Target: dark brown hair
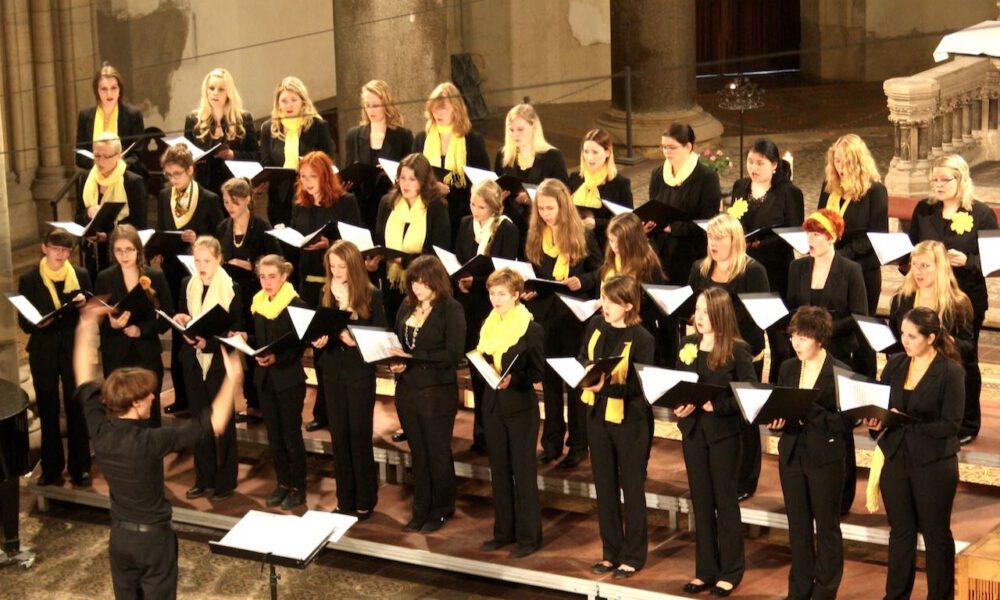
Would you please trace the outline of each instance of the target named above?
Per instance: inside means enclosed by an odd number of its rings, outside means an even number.
[[[156,375],[148,369],[135,367],[124,367],[115,370],[108,376],[102,386],[102,401],[110,415],[117,417],[123,415],[131,409],[133,402],[142,400],[155,391],[157,384]]]
[[[417,306],[418,302],[411,286],[415,282],[419,282],[429,287],[434,293],[432,304],[437,304],[444,301],[452,296],[452,286],[447,272],[440,260],[436,256],[422,255],[413,260],[406,269],[404,281],[404,287],[406,291],[407,299],[411,307]]]
[[[96,100],[100,104],[99,84],[101,79],[106,78],[112,78],[116,80],[119,88],[119,103],[120,105],[125,95],[125,87],[120,72],[114,67],[109,64],[105,63],[97,72],[94,77],[92,83],[93,92]]]
[[[723,287],[711,287],[701,293],[705,299],[707,311],[714,335],[714,344],[708,358],[708,367],[714,370],[720,370],[733,362],[733,351],[737,340],[741,339],[733,305],[729,294]]]
[[[195,162],[191,151],[188,147],[186,143],[178,143],[167,148],[161,157],[160,161],[161,167],[165,169],[167,165],[172,164],[179,166],[186,171],[194,166]]]
[[[942,327],[940,319],[936,311],[927,307],[919,307],[909,310],[902,319],[916,326],[919,334],[925,337],[935,335],[933,347],[939,352],[948,358],[957,362],[961,362],[961,357],[954,340],[948,330]]]
[[[434,172],[427,158],[419,153],[411,153],[400,161],[397,173],[397,182],[391,192],[390,208],[395,206],[397,201],[403,198],[398,183],[398,177],[404,167],[411,169],[420,185],[420,196],[425,206],[429,208],[434,201],[438,199],[437,182]]]
[[[637,325],[641,323],[640,309],[641,305],[641,295],[639,286],[634,278],[629,275],[617,275],[605,281],[601,289],[601,294],[613,303],[621,305],[631,304],[632,308],[626,312],[624,319],[626,326]]]
[[[807,305],[799,307],[791,317],[787,330],[789,335],[798,335],[810,338],[814,340],[823,347],[827,346],[832,335],[833,327],[832,317],[826,309],[820,307]]]
[[[76,239],[73,235],[62,229],[56,228],[47,233],[43,243],[47,246],[73,249],[76,243]]]
[[[635,277],[642,283],[656,283],[666,278],[659,258],[653,249],[643,228],[641,218],[630,212],[613,216],[608,225],[606,232],[608,236],[615,235],[622,266],[622,274],[629,274]],[[610,271],[615,269],[616,256],[609,241],[606,245],[604,260],[599,271],[602,278]]]
[[[684,145],[689,144],[693,145],[696,139],[694,130],[689,124],[681,123],[673,123],[661,134],[665,137],[669,137]]]

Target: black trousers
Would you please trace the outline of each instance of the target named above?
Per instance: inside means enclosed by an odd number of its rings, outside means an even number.
[[[885,600],[909,599],[912,592],[916,570],[916,548],[918,530],[923,534],[926,550],[928,600],[941,600],[954,598],[954,578],[955,544],[950,527],[951,514],[959,477],[957,456],[953,456],[922,466],[914,465],[909,460],[903,447],[891,458],[887,457],[883,468],[880,487],[890,525],[888,569]]]
[[[56,356],[44,355],[37,352],[29,355],[29,366],[33,381],[41,426],[42,441],[41,448],[42,478],[60,476],[67,462],[63,447],[60,426],[60,406],[65,408],[68,444],[68,464],[70,475],[77,478],[91,469],[91,458],[88,431],[81,404],[73,398],[75,387],[72,360],[72,346],[60,348]],[[60,383],[63,387],[60,404]]]
[[[739,495],[753,495],[756,491],[759,480],[762,462],[762,446],[759,426],[751,425],[741,418],[740,423],[740,462],[737,491]],[[760,381],[763,373],[763,359],[752,363]]]
[[[174,405],[178,408],[175,410],[181,410],[190,408],[188,396],[188,387],[185,381],[185,370],[180,357],[181,350],[187,345],[182,336],[174,330],[171,333],[171,364],[170,369],[174,392]]]
[[[470,377],[473,394],[473,445],[480,447],[486,447],[485,418],[483,414],[483,398],[486,386],[485,381],[476,369],[470,368]],[[532,440],[532,452],[534,452],[534,447],[537,440]],[[537,424],[536,422],[535,433],[537,438]]]
[[[235,489],[237,484],[238,459],[235,420],[230,418],[222,435],[217,437],[211,430],[194,446],[194,455],[196,479],[195,486],[207,489],[213,489],[218,493]],[[184,374],[192,416],[196,417],[204,411],[211,411],[212,402],[219,391],[226,374],[222,369],[210,370],[207,379],[203,379],[199,365],[195,365],[195,370],[189,367]],[[215,357],[213,361],[221,361],[220,357]]]
[[[543,401],[545,412],[541,441],[544,450],[557,456],[562,454],[564,441],[570,452],[582,452],[587,450],[587,407],[580,401],[581,393],[578,388],[569,388],[555,370],[546,364],[543,377]],[[542,325],[546,328],[545,337],[545,357],[578,356],[580,349],[581,340],[583,333],[582,324],[567,310],[556,312],[562,316]]]
[[[984,319],[985,313],[974,311],[973,318],[973,348],[974,354],[970,360],[964,362],[965,374],[965,401],[963,418],[959,431],[959,437],[971,436],[975,437],[979,434],[981,423],[981,399],[982,377],[978,359],[979,338]]]
[[[270,379],[265,379],[264,385],[258,391],[260,402],[279,485],[288,488],[304,490],[306,470],[305,451],[302,433],[302,414],[305,391],[304,382],[279,392],[274,389]]]
[[[835,600],[843,574],[843,544],[840,526],[840,504],[839,495],[844,479],[844,460],[838,460],[819,466],[813,465],[805,448],[797,448],[787,465],[783,456],[779,464],[779,474],[787,513],[792,564],[788,584],[788,599],[793,600]]]
[[[737,498],[737,477],[740,458],[740,443],[738,434],[713,442],[708,442],[700,428],[696,428],[690,436],[685,436],[682,446],[693,506],[696,531],[696,577],[706,582],[726,581],[735,585],[740,583],[745,567],[744,548],[740,510]]]
[[[315,372],[317,384],[316,395],[312,410],[312,421],[318,422],[320,427],[327,427],[330,425],[329,414],[326,403],[323,399],[327,397],[325,391],[326,383],[326,379],[323,375],[322,370],[319,364],[315,359],[315,351],[312,357],[314,357],[313,364]]]
[[[494,413],[483,414],[484,433],[490,465],[495,517],[493,538],[505,542],[514,542],[523,547],[538,548],[541,544],[541,509],[537,483],[537,464],[535,452],[539,423],[539,415],[537,408],[506,416]]]
[[[376,400],[376,384],[374,376],[361,379],[352,379],[324,377],[325,412],[331,416],[329,423],[332,441],[338,508],[345,511],[372,510],[377,505],[378,477],[372,446],[374,404]]]
[[[177,595],[178,565],[177,556],[177,539],[175,534],[169,527],[161,531],[139,532],[123,529],[113,524],[111,530],[109,549],[111,575],[116,600],[174,600]]]
[[[19,532],[19,509],[20,491],[18,478],[13,476],[5,481],[0,473],[0,543],[0,551],[13,554],[20,550]]]
[[[591,463],[597,498],[599,529],[602,541],[602,559],[617,565],[624,564],[640,570],[645,564],[647,556],[648,536],[645,494],[644,488],[652,439],[651,414],[648,418],[624,420],[621,424],[610,423],[604,420],[604,410],[591,410],[588,419],[588,436],[591,452]]]
[[[430,519],[448,518],[454,513],[457,488],[451,444],[457,407],[457,387],[454,383],[417,389],[399,381],[396,388],[398,417],[407,436],[412,455],[414,481],[413,520],[421,524]],[[427,402],[428,396],[448,397],[455,410],[442,414],[428,414],[417,409],[423,402]]]
[[[857,486],[857,471],[854,434],[853,429],[842,433],[845,444],[845,451],[844,474],[841,499],[840,514],[843,515],[849,513],[855,499]]]

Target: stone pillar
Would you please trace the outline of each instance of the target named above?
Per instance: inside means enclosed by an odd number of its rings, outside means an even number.
[[[9,302],[3,302],[0,308],[0,378],[16,383],[20,382],[18,367],[16,340],[16,314]],[[6,177],[0,176],[0,291],[5,292],[16,290],[13,275],[12,245],[8,199],[8,190]],[[4,102],[0,102],[0,175],[8,172],[7,160],[9,148],[4,129],[6,107]]]
[[[916,157],[918,161],[926,161],[930,157],[931,147],[931,122],[924,122],[919,124],[917,131],[917,155]]]
[[[971,110],[972,136],[977,139],[983,136],[983,110],[984,96],[978,93],[972,100]]]
[[[361,85],[374,78],[383,79],[390,85],[407,127],[417,133],[424,128],[423,108],[426,98],[437,84],[449,80],[451,76],[447,42],[447,11],[445,5],[436,10],[428,10],[428,3],[422,0],[399,0],[395,2],[370,2],[366,0],[335,0],[333,4],[338,120],[340,135],[340,155],[343,156],[347,130],[359,123],[361,108],[359,98]],[[392,48],[392,52],[376,52],[374,48]]]
[[[934,156],[938,155],[942,153],[942,147],[943,125],[944,119],[941,114],[934,115],[932,126],[932,141],[931,145],[932,147],[931,151]]]
[[[942,151],[945,153],[953,152],[954,146],[952,139],[952,131],[953,119],[951,109],[948,105],[942,105],[942,109],[943,113],[942,118]]]
[[[34,82],[35,114],[39,136],[38,156],[39,164],[31,187],[36,206],[37,226],[40,230],[45,221],[51,220],[51,211],[49,203],[62,186],[65,180],[60,153],[60,116],[57,104],[57,83],[54,46],[55,30],[53,23],[53,0],[34,0],[31,16],[31,33],[34,58]]]
[[[32,49],[30,35],[29,8],[27,0],[6,0],[0,4],[2,8],[4,52],[3,65],[6,71],[8,83],[7,91],[8,103],[6,107],[10,114],[9,121],[11,128],[9,139],[10,154],[8,168],[16,173],[19,179],[30,180],[37,163],[37,152],[38,142],[35,118],[32,109],[34,98],[32,91],[34,83]]]
[[[696,49],[695,28],[695,3],[690,0],[617,0],[611,4],[611,64],[613,73],[622,72],[627,65],[632,68],[631,90],[633,133],[633,144],[660,157],[659,145],[662,132],[673,122],[689,123],[694,129],[698,143],[715,140],[723,134],[722,124],[695,102],[696,85],[695,80]],[[620,144],[625,142],[625,79],[619,78],[612,82],[612,108],[598,118],[598,123],[612,133]]]
[[[998,130],[998,108],[1000,106],[1000,99],[993,97],[989,98],[988,128],[991,130]]]
[[[891,194],[913,197],[925,197],[929,192],[927,173],[931,143],[931,126],[935,118],[941,118],[941,107],[937,104],[941,86],[936,79],[919,77],[887,79],[883,86],[887,98],[891,122],[896,126],[897,141],[894,145],[894,156],[885,177],[885,183]],[[942,121],[942,130],[947,131],[949,117],[945,111]]]

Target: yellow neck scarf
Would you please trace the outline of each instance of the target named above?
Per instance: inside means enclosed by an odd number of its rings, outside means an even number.
[[[192,179],[189,184],[188,188],[183,194],[179,194],[176,188],[171,188],[170,206],[176,229],[181,230],[185,228],[192,218],[196,210],[199,197],[199,188],[197,183]],[[188,202],[182,202],[186,196]]]
[[[572,198],[575,206],[596,209],[601,208],[602,204],[598,187],[606,182],[608,173],[607,165],[606,164],[596,171],[591,172],[585,165],[581,164],[580,172],[584,178],[583,184],[573,193]]]
[[[232,280],[228,273],[220,266],[216,271],[208,287],[207,294],[204,290],[204,285],[199,275],[192,275],[186,289],[186,297],[188,309],[191,317],[197,317],[217,305],[221,306],[228,311],[235,294]],[[204,353],[201,349],[196,349],[196,357],[201,367],[203,380],[207,375],[212,362],[213,353]],[[201,298],[205,292],[204,302]]]
[[[89,208],[110,202],[124,203],[115,221],[117,223],[129,215],[128,199],[124,186],[124,178],[126,170],[126,163],[120,159],[114,170],[106,177],[102,176],[96,165],[91,170],[84,185],[82,194],[85,207]],[[107,188],[102,197],[100,190],[101,186]]]
[[[443,126],[432,124],[425,138],[423,149],[423,155],[427,158],[431,165],[446,169],[450,172],[443,182],[453,187],[462,188],[466,187],[466,181],[464,170],[467,162],[466,141],[465,136],[459,136],[453,133],[453,126]],[[449,144],[444,153],[441,147],[441,135],[450,135]],[[444,164],[441,164],[441,155],[445,156]]]
[[[104,115],[102,107],[99,103],[96,109],[92,136],[92,140],[96,140],[101,134],[107,132],[115,134],[117,137],[118,132],[117,128],[118,122],[119,106],[117,102],[108,120],[108,125],[105,129],[104,122]]]
[[[554,243],[554,234],[551,227],[545,226],[542,238],[542,248],[544,253],[548,256],[557,260],[553,269],[552,275],[555,280],[561,281],[567,278],[569,274],[570,265],[568,257],[560,251],[559,247]]]
[[[851,205],[851,200],[843,200],[839,191],[834,191],[828,196],[826,208],[827,208],[836,212],[842,217],[843,217],[847,209]]]
[[[254,295],[251,306],[251,314],[259,314],[267,319],[272,320],[278,317],[281,313],[298,295],[291,283],[285,282],[275,295],[273,299],[269,299],[265,291],[261,290]]]
[[[509,310],[505,315],[501,315],[496,309],[492,310],[484,322],[480,332],[480,340],[476,350],[484,355],[488,355],[492,357],[494,367],[498,374],[502,371],[502,356],[510,348],[518,342],[525,333],[533,318],[531,312],[522,304],[518,303]]]
[[[691,152],[688,158],[679,171],[675,174],[672,166],[669,160],[664,160],[663,171],[663,182],[670,186],[677,187],[684,183],[690,176],[693,172],[699,161],[697,153]]]
[[[65,261],[59,270],[53,270],[49,268],[46,258],[44,257],[40,261],[39,269],[43,282],[50,294],[55,308],[60,308],[62,304],[53,282],[59,281],[64,283],[63,292],[67,294],[72,291],[76,291],[80,289],[79,283],[75,270],[69,260]]]
[[[426,209],[422,198],[417,198],[411,207],[407,200],[401,197],[397,201],[387,220],[384,235],[387,248],[401,251],[410,254],[419,254],[423,252],[427,224]],[[389,262],[388,267],[388,277],[393,287],[400,288],[405,270],[396,262]]]
[[[866,486],[866,507],[870,513],[876,512],[879,507],[879,485],[885,458],[883,453],[877,445],[872,455],[868,480]]]
[[[299,146],[300,132],[303,121],[303,117],[292,117],[290,118],[282,118],[281,122],[284,129],[285,136],[284,145],[284,160],[283,167],[297,169],[299,160],[300,150]]]
[[[625,383],[628,372],[630,351],[632,342],[625,342],[621,359],[611,372],[610,383],[620,385]],[[620,424],[624,418],[624,399],[608,397],[605,412],[605,421]],[[593,361],[595,357],[595,347],[601,335],[600,329],[596,329],[593,334],[588,345],[588,358]],[[585,404],[592,406],[596,403],[594,393],[586,390],[582,392],[581,399]]]

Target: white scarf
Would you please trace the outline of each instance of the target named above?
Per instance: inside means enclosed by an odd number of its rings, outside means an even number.
[[[228,310],[235,295],[232,279],[226,271],[220,266],[216,271],[209,286],[203,302],[202,297],[204,286],[199,275],[192,275],[187,286],[186,295],[190,316],[194,318],[213,308],[217,304]],[[202,378],[206,378],[210,368],[214,354],[210,353],[204,353],[201,349],[196,349],[196,357],[202,369]]]

